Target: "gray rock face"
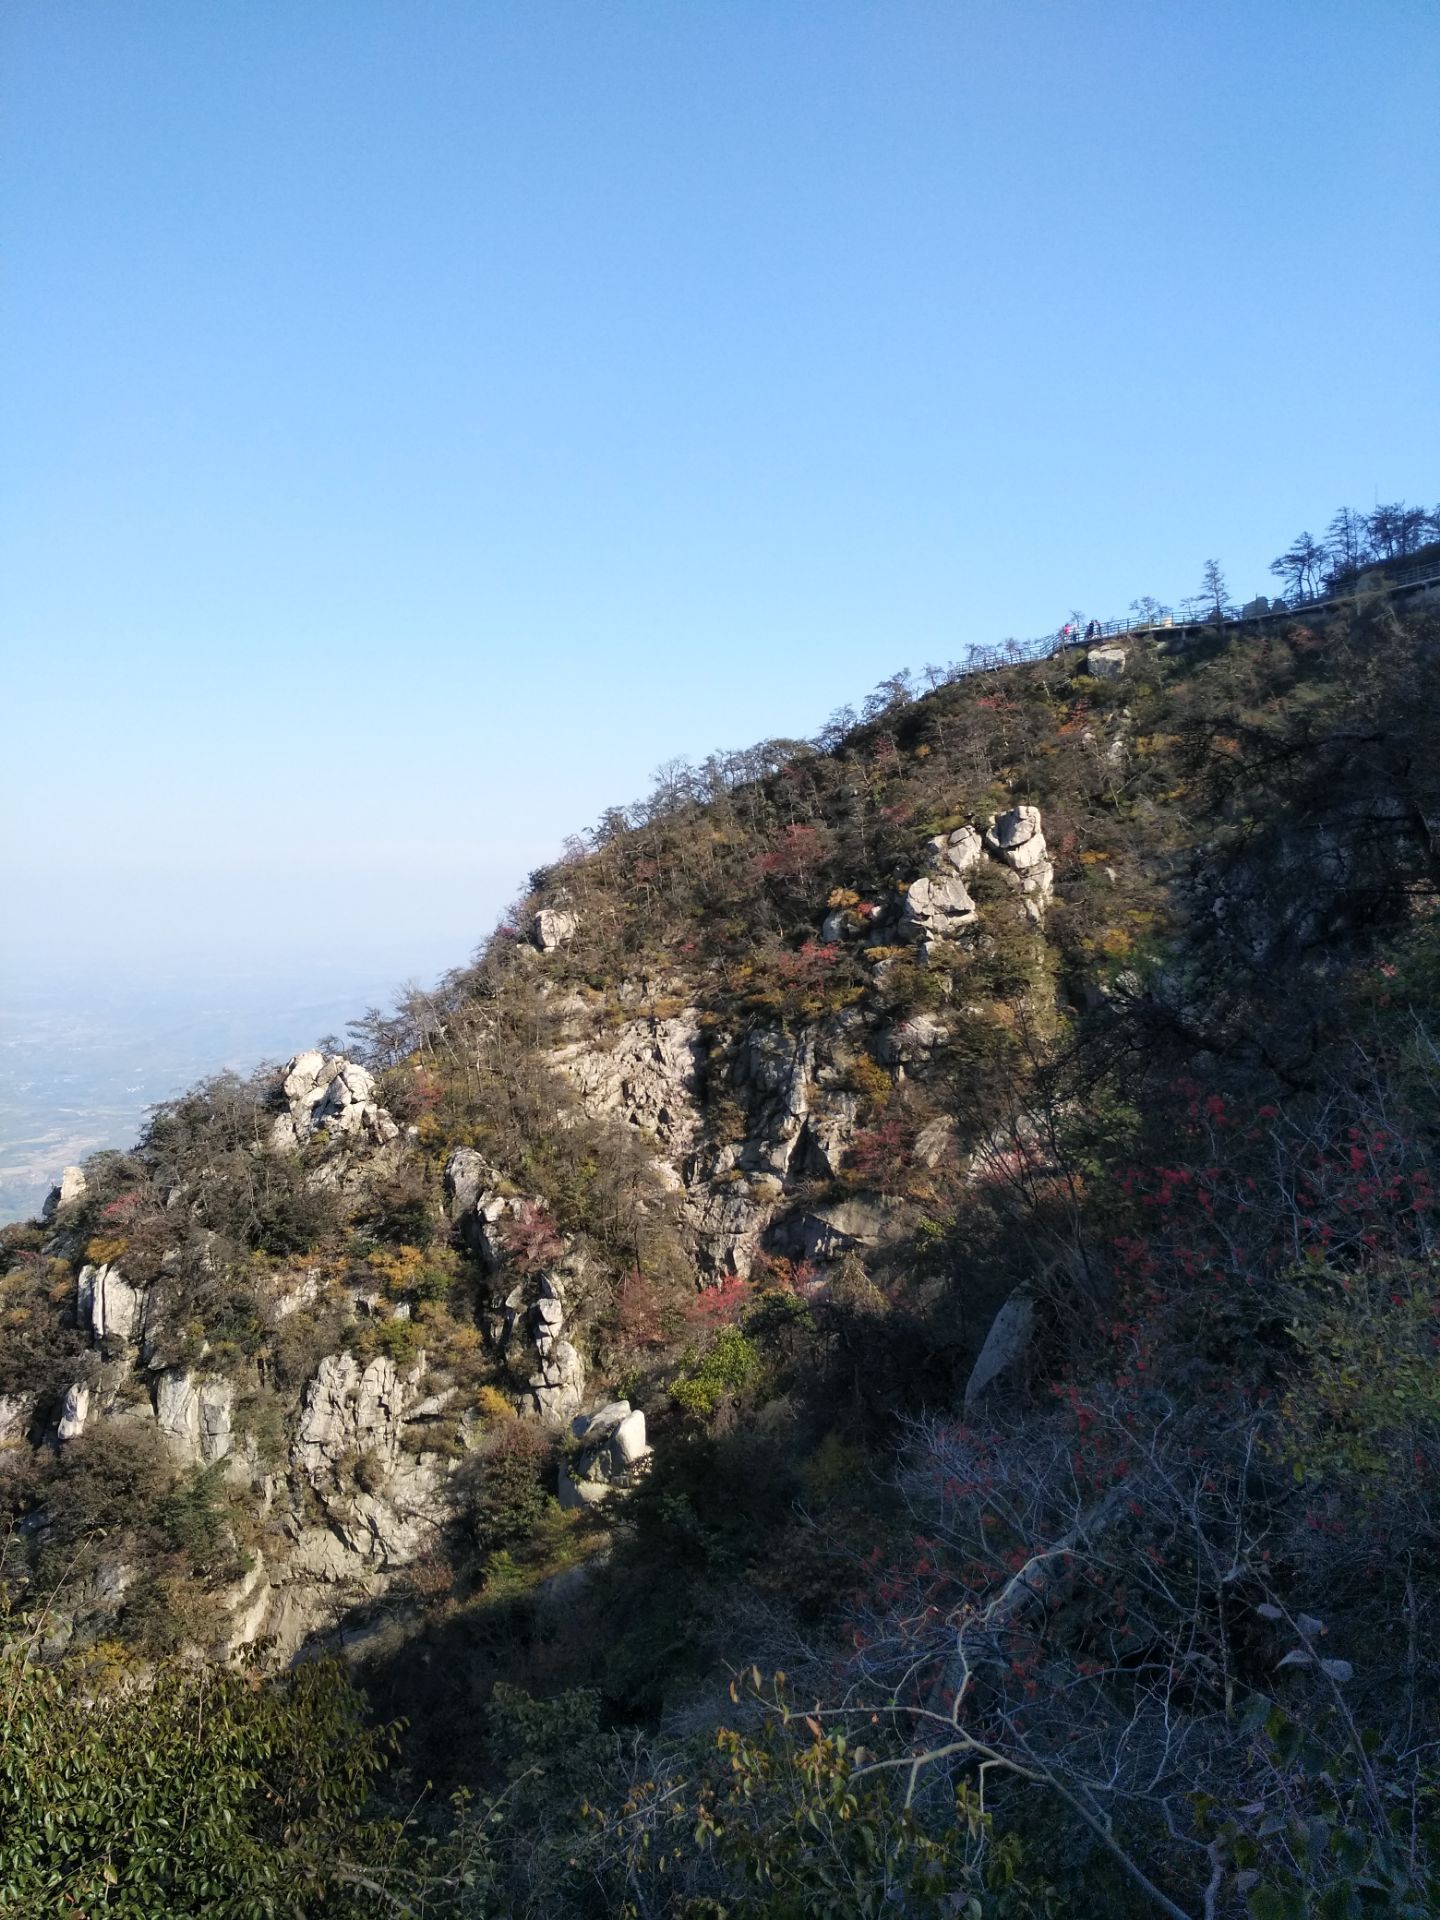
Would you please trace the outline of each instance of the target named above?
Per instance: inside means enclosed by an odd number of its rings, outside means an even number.
[[[1034,1304],[1029,1296],[1017,1290],[1004,1302],[992,1323],[964,1390],[964,1405],[973,1406],[1000,1376],[1015,1369],[1028,1347],[1034,1328]]]
[[[534,945],[543,953],[553,952],[573,938],[578,928],[578,918],[572,911],[559,908],[540,909],[534,916],[531,925],[531,937]]]
[[[696,1012],[688,1009],[672,1018],[635,1020],[621,1028],[610,1045],[572,1044],[556,1050],[550,1057],[575,1087],[588,1113],[617,1115],[674,1154],[688,1150],[699,1127],[698,1091],[701,1067],[701,1033]]]
[[[561,1508],[570,1509],[598,1504],[633,1487],[650,1455],[644,1412],[631,1408],[628,1399],[609,1403],[590,1416],[578,1416],[571,1425],[572,1437],[580,1443],[573,1457],[561,1465],[558,1491]]]
[[[529,1410],[548,1426],[564,1426],[578,1411],[584,1399],[585,1373],[583,1361],[571,1342],[563,1337],[548,1342],[546,1350],[540,1357],[538,1370],[529,1377]]]
[[[458,1147],[451,1152],[445,1164],[443,1182],[447,1219],[457,1225],[465,1215],[475,1209],[480,1193],[497,1185],[498,1175],[476,1148]]]
[[[88,1325],[94,1342],[99,1345],[107,1340],[136,1340],[140,1336],[145,1295],[125,1282],[116,1265],[82,1266],[77,1281],[77,1317],[82,1325]]]
[[[1042,821],[1039,809],[1030,805],[1019,805],[1009,811],[992,816],[989,830],[985,837],[985,844],[994,854],[1005,855],[1042,835]]]
[[[901,938],[912,941],[951,940],[962,937],[976,925],[979,913],[959,873],[920,876],[909,887],[902,907],[899,928]]]
[[[882,1036],[877,1050],[883,1060],[893,1064],[910,1064],[929,1057],[949,1038],[949,1029],[942,1023],[924,1012],[915,1014]]]
[[[386,1468],[393,1468],[398,1457],[408,1390],[390,1359],[379,1357],[362,1367],[357,1357],[348,1353],[325,1356],[305,1391],[300,1418],[291,1453],[293,1464],[314,1482],[333,1471],[338,1462],[353,1455],[375,1454]]]
[[[229,1454],[231,1448],[234,1389],[233,1381],[217,1378],[198,1381],[190,1372],[174,1368],[159,1375],[154,1386],[155,1423],[172,1448],[188,1464],[208,1466]]]
[[[1124,676],[1128,669],[1129,658],[1127,649],[1121,645],[1108,644],[1092,648],[1086,653],[1085,670],[1093,678],[1105,680],[1116,680]]]
[[[279,1149],[301,1146],[321,1131],[354,1140],[358,1144],[379,1147],[396,1139],[400,1130],[390,1114],[377,1102],[375,1082],[368,1070],[340,1055],[326,1056],[313,1049],[295,1055],[283,1071],[282,1091],[288,1110],[276,1120],[272,1140]]]
[[[812,1262],[835,1262],[851,1250],[891,1243],[905,1231],[906,1210],[903,1202],[877,1198],[852,1198],[816,1207],[786,1219],[772,1236],[777,1249],[794,1258]]]

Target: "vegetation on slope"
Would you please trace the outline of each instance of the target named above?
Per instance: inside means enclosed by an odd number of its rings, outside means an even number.
[[[346,1197],[306,1179],[323,1149],[272,1152],[273,1079],[218,1082],[160,1112],[135,1154],[105,1160],[63,1232],[10,1232],[3,1391],[54,1396],[86,1360],[67,1314],[76,1263],[114,1258],[168,1291],[170,1352],[246,1381],[245,1417],[276,1446],[321,1352],[425,1354],[467,1415],[454,1537],[398,1591],[361,1674],[381,1721],[406,1720],[390,1776],[362,1741],[326,1818],[279,1823],[236,1774],[235,1854],[186,1908],[145,1907],[151,1869],[109,1854],[103,1797],[84,1848],[48,1836],[8,1872],[17,1913],[121,1887],[132,1911],[561,1913],[1427,1914],[1437,1901],[1440,1326],[1434,1188],[1440,1089],[1436,622],[1377,600],[1320,626],[1221,627],[1183,655],[1136,647],[1125,678],[1092,679],[1074,653],[911,695],[896,685],[818,745],[783,743],[666,775],[657,793],[547,872],[473,966],[362,1027],[389,1108],[415,1136],[365,1191]],[[944,1043],[908,1072],[869,1039],[850,1070],[860,1125],[843,1166],[810,1197],[862,1194],[899,1207],[904,1233],[818,1270],[772,1248],[744,1281],[696,1292],[682,1220],[642,1138],[582,1106],[549,1059],[571,1004],[607,1022],[697,1008],[706,1035],[706,1129],[735,1128],[725,1064],[750,1030],[797,1032],[859,1008],[876,1036],[920,1012],[944,1012]],[[112,1422],[103,1439],[6,1454],[16,1699],[38,1699],[6,1732],[6,1812],[21,1813],[38,1755],[75,1752],[84,1777],[101,1765],[85,1733],[102,1701],[143,1723],[207,1632],[204,1610],[267,1523],[232,1487],[185,1472]],[[554,1509],[552,1450],[512,1416],[506,1362],[484,1340],[485,1280],[445,1221],[441,1170],[455,1146],[475,1147],[544,1210],[520,1216],[513,1259],[543,1261],[563,1238],[591,1263],[582,1331],[596,1371],[646,1404],[659,1437],[650,1474],[604,1528]],[[987,937],[962,954],[865,946],[864,922],[920,870],[926,840],[1023,800],[1042,809],[1057,885],[1040,931],[991,875],[976,876]],[[962,1393],[994,1307],[1020,1289],[1034,1316],[1025,1364],[970,1408]],[[325,1752],[303,1684],[219,1679],[228,1730],[252,1710]],[[574,912],[579,932],[540,968],[518,935],[539,906]],[[140,1575],[116,1606],[89,1592],[120,1537]],[[296,1270],[316,1277],[306,1305],[276,1321],[264,1302]],[[350,1317],[357,1277],[410,1318]],[[143,1771],[141,1733],[108,1749],[116,1781]],[[50,1595],[80,1586],[58,1635]],[[357,1710],[335,1674],[327,1714]],[[289,1890],[263,1877],[296,1849]]]

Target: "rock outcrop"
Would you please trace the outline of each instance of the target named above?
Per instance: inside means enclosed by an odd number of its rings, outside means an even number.
[[[572,911],[562,908],[543,908],[534,915],[531,924],[531,940],[541,953],[554,952],[570,941],[578,930],[578,918]]]
[[[34,1417],[35,1403],[32,1397],[23,1395],[0,1395],[0,1446],[13,1445],[24,1440]]]
[[[901,912],[899,931],[903,939],[915,941],[955,941],[974,928],[978,919],[978,911],[964,881],[958,874],[942,875],[920,875],[907,890]]]
[[[83,1197],[88,1188],[84,1169],[74,1164],[63,1168],[59,1184],[47,1196],[42,1208],[42,1218],[48,1222],[54,1218],[57,1212]]]
[[[561,1508],[570,1509],[595,1505],[632,1488],[643,1471],[650,1454],[644,1413],[623,1399],[607,1404],[591,1415],[576,1417],[570,1429],[575,1448],[560,1468],[558,1494]]]
[[[549,1056],[573,1084],[589,1114],[616,1114],[628,1124],[652,1136],[672,1155],[687,1151],[700,1125],[698,1102],[702,1065],[701,1031],[696,1011],[689,1009],[673,1017],[644,1019],[626,1023],[608,1044],[597,1045],[591,1040],[565,1045]]]
[[[1037,914],[1052,895],[1054,874],[1043,832],[1040,810],[1032,805],[1021,805],[993,817],[984,839],[985,849],[1011,873]]]
[[[1128,669],[1129,657],[1127,647],[1115,644],[1106,644],[1091,648],[1085,656],[1085,671],[1093,678],[1104,680],[1116,680],[1124,676]]]
[[[993,1320],[964,1390],[964,1405],[974,1406],[998,1378],[1016,1370],[1029,1346],[1034,1329],[1035,1313],[1033,1300],[1027,1293],[1017,1290],[1006,1299]]]
[[[63,1443],[77,1438],[84,1432],[89,1416],[92,1392],[87,1384],[77,1382],[69,1386],[62,1398],[56,1431],[58,1440]]]
[[[585,1259],[554,1233],[536,1199],[498,1191],[499,1175],[474,1148],[455,1148],[446,1162],[443,1176],[448,1216],[461,1241],[477,1258],[493,1285],[482,1319],[490,1344],[504,1354],[519,1331],[533,1347],[537,1361],[529,1376],[520,1409],[550,1426],[564,1426],[583,1403],[586,1374],[582,1356],[566,1334],[566,1291],[583,1283]],[[525,1248],[528,1257],[517,1265],[517,1248]]]
[[[157,1427],[179,1458],[188,1465],[210,1466],[231,1452],[235,1383],[220,1377],[198,1380],[187,1370],[171,1369],[159,1374],[154,1386],[154,1408]]]
[[[367,1069],[341,1055],[326,1056],[314,1049],[293,1056],[283,1071],[281,1090],[287,1109],[275,1122],[272,1139],[276,1148],[296,1148],[322,1133],[352,1140],[356,1144],[379,1147],[396,1140],[399,1129],[389,1112],[377,1102],[374,1078]]]
[[[325,1356],[305,1391],[298,1427],[291,1451],[292,1463],[315,1484],[347,1457],[372,1455],[389,1468],[397,1461],[408,1389],[391,1360],[381,1357],[363,1364],[349,1352]]]
[[[142,1329],[145,1294],[125,1282],[118,1267],[112,1264],[87,1265],[81,1268],[77,1281],[76,1313],[80,1326],[88,1328],[94,1343],[138,1340]]]

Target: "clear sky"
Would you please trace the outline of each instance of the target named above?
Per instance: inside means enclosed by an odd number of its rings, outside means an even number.
[[[1241,594],[1268,588],[1267,560],[1340,504],[1440,498],[1440,11],[1431,0],[1054,0],[9,0],[0,14],[0,186],[6,885],[16,968],[261,964],[427,977],[466,955],[532,867],[673,755],[807,731],[901,665],[954,658],[968,645],[1194,591],[1212,554]]]

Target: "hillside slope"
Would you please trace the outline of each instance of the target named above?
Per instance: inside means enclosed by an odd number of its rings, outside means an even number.
[[[0,1436],[9,1606],[102,1692],[202,1654],[282,1665],[342,1647],[382,1712],[411,1720],[397,1781],[509,1794],[469,1891],[427,1894],[435,1911],[722,1913],[748,1883],[765,1912],[1038,1912],[1301,1912],[1324,1890],[1423,1902],[1422,1821],[1434,1813],[1440,1382],[1432,1193],[1440,1083],[1436,1021],[1440,654],[1435,613],[1376,596],[1316,625],[1215,626],[1180,649],[1150,636],[886,697],[817,743],[781,742],[683,769],[545,871],[471,966],[357,1026],[348,1057],[301,1051],[279,1072],[214,1081],[158,1111],[133,1153],[100,1156],[68,1178],[45,1222],[5,1231]],[[835,1712],[794,1729],[724,1690],[735,1670]],[[889,1769],[920,1757],[911,1806],[888,1793]],[[854,1717],[874,1772],[834,1736]]]

